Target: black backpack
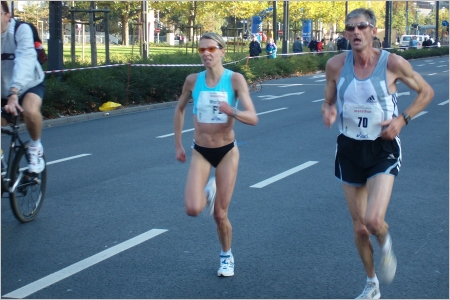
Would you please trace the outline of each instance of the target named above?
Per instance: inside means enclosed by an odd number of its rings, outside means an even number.
[[[41,65],[47,62],[48,58],[44,48],[41,46],[42,47],[40,48],[36,48],[36,42],[37,42],[42,45],[42,41],[39,36],[37,29],[34,25],[34,24],[17,20],[16,21],[14,31],[14,37],[17,30],[20,25],[25,24],[26,24],[31,27],[31,28],[33,35],[33,40],[36,52],[37,52],[37,59],[40,63]],[[2,56],[2,60],[14,60],[16,55],[8,53],[3,53]],[[17,45],[17,41],[15,40],[15,41]]]

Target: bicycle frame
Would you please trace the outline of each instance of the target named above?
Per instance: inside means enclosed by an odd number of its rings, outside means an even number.
[[[15,189],[20,181],[23,175],[21,172],[21,176],[16,180],[16,182],[11,185],[10,180],[11,182],[11,175],[12,169],[9,167],[13,164],[14,155],[19,148],[28,148],[28,142],[23,142],[19,135],[19,127],[18,122],[19,116],[15,116],[14,124],[8,124],[12,129],[4,128],[2,125],[1,132],[10,136],[11,136],[11,139],[8,156],[6,163],[6,174],[4,175],[2,174],[2,185],[5,191],[12,193]],[[15,143],[18,142],[18,145]]]

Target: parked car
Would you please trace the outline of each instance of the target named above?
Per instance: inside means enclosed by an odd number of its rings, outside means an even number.
[[[425,38],[429,39],[431,37],[428,35],[402,35],[400,39],[400,48],[404,48],[408,49],[409,47],[409,43],[413,36],[416,36],[417,38],[418,43],[417,45],[417,49],[421,49],[422,48],[422,44]]]

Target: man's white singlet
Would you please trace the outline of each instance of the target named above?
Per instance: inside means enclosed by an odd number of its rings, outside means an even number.
[[[357,79],[354,70],[354,60],[352,51],[347,52],[346,58],[337,87],[337,105],[339,120],[338,124],[340,132],[350,138],[358,140],[374,140],[379,137],[382,129],[380,125],[382,121],[391,119],[398,116],[397,101],[397,92],[390,94],[388,90],[386,79],[387,64],[389,52],[382,50],[379,60],[372,73],[369,77],[363,80]]]

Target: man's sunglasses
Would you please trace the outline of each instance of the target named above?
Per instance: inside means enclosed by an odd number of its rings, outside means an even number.
[[[198,48],[198,52],[201,54],[202,54],[206,51],[210,52],[208,53],[213,53],[218,49],[222,49],[222,47],[220,46],[213,46],[209,47],[203,48]]]
[[[368,22],[357,22],[359,23],[346,24],[345,26],[345,30],[348,31],[354,31],[356,27],[360,30],[363,30],[370,26],[370,27],[374,27],[374,25]]]

